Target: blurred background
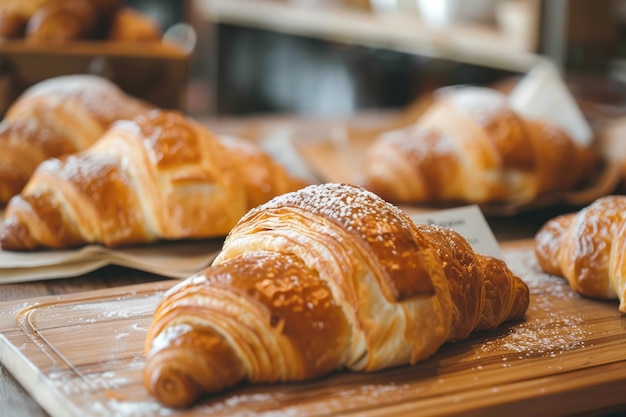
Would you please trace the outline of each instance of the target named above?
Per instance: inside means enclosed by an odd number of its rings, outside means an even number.
[[[402,108],[412,104],[423,94],[443,85],[496,83],[523,75],[541,59],[549,59],[555,64],[578,99],[592,111],[620,114],[625,103],[624,85],[626,81],[626,0],[346,0],[126,0],[125,4],[141,11],[157,23],[163,34],[163,41],[177,46],[177,51],[142,47],[120,48],[119,43],[107,48],[90,43],[85,47],[76,48],[59,45],[34,46],[19,39],[5,39],[0,45],[0,68],[4,108],[24,88],[44,78],[70,72],[89,72],[107,75],[128,91],[164,107],[179,108],[195,116],[245,115],[282,113],[346,117],[362,111],[376,111]]]
[[[410,105],[424,93],[443,85],[468,83],[481,84],[496,82],[527,72],[540,56],[547,58],[556,64],[579,99],[604,111],[620,111],[626,79],[626,1],[551,0],[376,0],[204,1],[191,2],[191,22],[198,34],[198,43],[192,63],[187,108],[191,113],[246,114],[280,112],[338,116],[347,116],[359,111],[400,108]]]

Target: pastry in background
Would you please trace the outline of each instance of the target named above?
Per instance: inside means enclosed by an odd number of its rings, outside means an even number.
[[[268,197],[299,189],[304,183],[278,168],[271,158],[253,157],[248,150],[243,154],[232,150],[203,126],[178,112],[155,109],[129,120],[118,121],[94,144],[85,151],[47,160],[40,164],[21,194],[12,198],[7,206],[0,244],[3,250],[31,250],[39,248],[69,248],[94,243],[110,246],[144,243],[160,240],[194,239],[225,236],[242,216],[258,201],[256,196],[248,196],[249,182],[254,181]],[[246,172],[242,172],[239,157],[245,158]],[[258,183],[264,177],[266,182]]]
[[[548,221],[535,236],[535,252],[538,263],[543,272],[553,275],[564,277],[575,291],[585,296],[600,299],[619,299],[619,311],[626,314],[626,196],[610,195],[598,199],[578,212],[561,215]]]
[[[98,22],[99,17],[96,9],[92,3],[88,0],[64,0],[58,1],[48,2],[36,11],[28,21],[25,33],[25,37],[29,42],[46,43],[63,43],[72,40],[88,38],[94,35]]]
[[[0,37],[7,38],[11,38],[22,37],[27,23],[30,18],[36,11],[40,7],[50,0],[2,0],[0,3]]]
[[[564,130],[539,120],[529,120],[515,113],[508,105],[506,95],[496,90],[485,87],[458,87],[445,89],[436,96],[433,103],[414,125],[380,135],[367,152],[364,171],[354,181],[391,201],[399,203],[427,203],[450,202],[493,203],[529,201],[544,193],[573,190],[580,186],[599,161],[592,148],[579,146]]]
[[[6,39],[22,37],[24,33],[28,18],[18,11],[9,9],[0,9],[0,37]]]
[[[145,14],[139,11],[129,7],[123,7],[113,16],[108,33],[108,39],[114,41],[137,42],[150,42],[161,41],[162,36],[162,32],[157,22]]]
[[[428,86],[420,93],[402,110],[398,116],[400,120],[396,123],[401,127],[412,125],[416,123],[419,119],[433,104],[438,94],[447,87],[440,85],[438,87],[432,86]],[[516,76],[511,76],[496,80],[484,86],[484,88],[492,89],[507,95],[514,89],[519,82],[520,77]]]
[[[49,158],[84,150],[94,143],[115,120],[127,119],[149,110],[152,106],[126,94],[112,82],[102,77],[91,75],[68,75],[45,80],[31,87],[22,93],[8,109],[4,119],[0,124],[0,204],[4,204],[13,196],[19,193],[39,164]]]
[[[1,0],[0,5],[0,37],[16,39],[25,39],[29,42],[43,44],[59,44],[79,40],[109,40],[135,42],[160,41],[162,37],[162,31],[158,23],[148,15],[136,9],[125,6],[123,0]]]
[[[348,185],[326,183],[279,196],[246,214],[230,233],[213,265],[173,287],[157,307],[146,341],[145,388],[165,406],[188,407],[206,393],[216,393],[241,382],[264,383],[308,380],[320,377],[339,369],[370,372],[414,363],[433,354],[447,341],[467,338],[473,331],[494,329],[505,321],[523,319],[529,302],[529,290],[524,282],[512,274],[503,261],[475,253],[467,241],[455,231],[437,226],[415,225],[405,213],[365,189]]]
[[[223,135],[218,138],[229,154],[244,184],[247,204],[247,208],[251,209],[270,200],[273,196],[305,187],[309,183],[291,176],[282,165],[275,163],[271,156],[259,146],[249,140],[234,136],[227,136]]]

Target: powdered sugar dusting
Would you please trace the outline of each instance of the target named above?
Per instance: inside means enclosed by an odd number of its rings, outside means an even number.
[[[412,156],[415,160],[417,164],[428,158],[434,158],[455,153],[456,149],[453,142],[442,132],[417,124],[404,129],[384,133],[379,138],[379,142],[394,146],[399,149],[401,153]]]
[[[455,107],[469,116],[481,125],[486,125],[498,115],[506,111],[511,111],[508,104],[506,96],[498,91],[490,88],[480,87],[459,86],[457,87],[450,87],[441,89],[440,94],[448,100],[450,100]]]
[[[410,230],[413,226],[407,215],[395,206],[386,202],[379,197],[364,188],[345,184],[327,183],[320,185],[311,185],[298,191],[281,195],[260,206],[244,217],[243,221],[256,214],[284,207],[295,207],[319,215],[339,225],[349,231],[359,233],[364,240],[376,240],[380,238],[379,228],[387,225],[391,229],[399,229]]]
[[[313,185],[292,193],[284,194],[248,213],[240,222],[258,222],[256,227],[263,227],[264,219],[271,219],[275,214],[280,215],[286,212],[291,212],[293,216],[302,217],[314,222],[319,233],[329,236],[336,235],[338,240],[350,237],[351,242],[363,250],[364,256],[378,263],[380,269],[386,273],[387,280],[402,297],[410,297],[430,292],[429,281],[424,285],[413,285],[415,277],[424,273],[424,264],[420,253],[425,249],[419,243],[414,223],[406,213],[364,188],[347,184],[328,183],[320,185]],[[342,233],[337,233],[332,229],[342,229]]]
[[[353,389],[340,390],[338,394],[343,397],[349,397],[352,399],[358,399],[367,403],[376,403],[381,401],[381,398],[384,399],[395,394],[402,394],[409,390],[415,391],[415,388],[412,388],[410,384],[402,384],[389,383],[385,384],[365,384]]]
[[[585,325],[585,318],[581,316],[565,316],[558,312],[551,313],[540,320],[532,319],[533,315],[531,311],[526,322],[517,323],[509,328],[506,334],[498,337],[487,337],[478,347],[478,356],[471,359],[496,355],[501,356],[502,367],[510,367],[518,364],[520,360],[536,358],[557,358],[570,352],[594,346],[588,342],[593,334]]]
[[[390,383],[353,385],[348,388],[341,388],[333,389],[332,395],[327,395],[322,392],[313,399],[304,395],[296,405],[285,405],[290,395],[284,392],[243,394],[230,396],[220,401],[201,405],[195,408],[196,413],[203,415],[226,415],[233,417],[261,416],[266,417],[292,417],[306,415],[331,415],[338,412],[346,412],[353,408],[361,408],[368,405],[378,406],[382,403],[388,403],[419,392],[422,388],[407,384],[388,382]]]
[[[554,357],[569,351],[586,347],[586,341],[591,336],[590,331],[585,325],[586,321],[583,313],[573,314],[566,314],[562,312],[561,304],[572,298],[581,297],[573,291],[564,279],[543,273],[538,264],[533,250],[527,249],[506,253],[505,258],[510,269],[517,275],[521,277],[528,286],[531,294],[531,302],[524,322],[512,326],[505,337],[486,340],[481,348],[481,352],[512,352],[520,354],[519,358],[548,355]],[[535,316],[542,319],[534,319]]]
[[[101,178],[104,178],[115,168],[116,162],[112,156],[99,154],[93,154],[86,152],[74,155],[69,155],[61,159],[49,159],[45,161],[39,166],[38,170],[51,172],[66,180],[78,183],[84,181],[89,178],[95,178],[94,183],[101,184],[105,181]]]
[[[89,114],[98,119],[105,128],[116,120],[126,118],[130,118],[145,111],[149,107],[127,95],[115,84],[103,77],[86,74],[71,74],[73,75],[55,77],[41,82],[31,87],[23,93],[19,100],[28,97],[58,97],[60,103],[66,100],[76,100]]]
[[[112,415],[118,417],[165,417],[178,414],[175,410],[164,407],[155,401],[143,401],[139,402],[121,401],[113,399],[105,402],[93,402],[85,411],[92,415],[100,415],[107,416]]]
[[[82,92],[93,94],[97,92],[111,90],[116,91],[120,91],[116,85],[103,77],[87,74],[77,74],[69,76],[61,76],[48,79],[38,83],[28,88],[23,94],[24,97],[29,97],[44,96],[52,94],[62,94],[68,98]]]
[[[550,309],[554,301],[580,297],[573,292],[565,280],[562,278],[549,275],[542,272],[538,264],[533,250],[525,250],[512,252],[505,254],[505,260],[508,266],[513,273],[522,278],[529,288],[531,295],[549,294],[549,297],[535,297],[530,307],[546,310]]]
[[[519,359],[536,356],[547,356],[555,357],[569,351],[586,347],[585,340],[590,336],[582,325],[584,321],[582,317],[561,317],[558,313],[554,313],[547,319],[539,321],[532,320],[511,327],[506,337],[494,339],[487,339],[480,347],[481,352],[486,353],[506,352],[519,353]]]
[[[298,416],[295,408],[293,409],[281,407],[280,410],[276,410],[279,406],[284,395],[283,393],[263,394],[265,393],[256,393],[252,394],[242,394],[229,396],[223,400],[200,405],[196,409],[200,414],[209,415],[228,412],[231,417],[242,417],[250,415],[261,416]],[[258,405],[262,403],[264,411],[258,410]]]

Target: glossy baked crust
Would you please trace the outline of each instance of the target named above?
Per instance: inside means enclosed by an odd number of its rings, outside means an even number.
[[[6,203],[12,197],[21,191],[39,164],[46,159],[84,150],[96,141],[115,120],[128,119],[149,110],[151,106],[127,95],[113,83],[102,77],[89,75],[69,75],[47,79],[27,89],[10,107],[0,125],[0,204]]]
[[[399,365],[411,364],[432,354],[446,341],[467,337],[472,331],[492,329],[506,320],[517,320],[524,316],[529,300],[528,288],[502,261],[474,253],[466,240],[454,231],[434,226],[416,226],[406,214],[363,188],[339,184],[322,184],[279,196],[251,211],[232,230],[213,265],[172,288],[157,308],[146,341],[147,362],[144,372],[144,385],[164,405],[179,407],[190,405],[204,393],[213,393],[246,380],[252,383],[305,380],[319,377],[337,369],[346,368],[357,371],[374,371]]]
[[[203,126],[176,111],[152,110],[131,120],[118,121],[95,143],[85,151],[59,158],[51,158],[40,164],[21,194],[12,198],[6,209],[4,229],[0,238],[0,243],[5,250],[32,250],[40,247],[64,248],[96,243],[111,246],[149,242],[161,239],[187,239],[225,236],[246,211],[265,197],[301,188],[305,183],[290,176],[259,148],[248,148],[246,160],[242,160],[237,145],[227,146]],[[252,180],[264,190],[264,195],[248,196],[247,191]]]
[[[37,10],[51,0],[3,0],[0,4],[0,36],[4,38],[18,38],[23,36],[28,21]]]
[[[575,291],[586,296],[603,299],[620,299],[620,312],[626,312],[626,244],[622,242],[626,229],[626,196],[614,195],[600,198],[579,212],[560,216],[550,220],[539,230],[535,237],[535,251],[538,262],[544,272],[566,278]]]

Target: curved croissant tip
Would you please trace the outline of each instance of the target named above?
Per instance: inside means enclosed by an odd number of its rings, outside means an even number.
[[[9,219],[5,224],[0,237],[0,248],[4,250],[15,251],[34,249],[35,248],[28,244],[33,241],[30,234],[30,230],[26,225],[21,222],[13,221]]]
[[[171,367],[166,364],[159,364],[151,367],[149,362],[144,370],[144,383],[147,389],[159,402],[168,407],[173,408],[182,408],[190,406],[199,399],[203,391],[201,387],[186,373]]]

